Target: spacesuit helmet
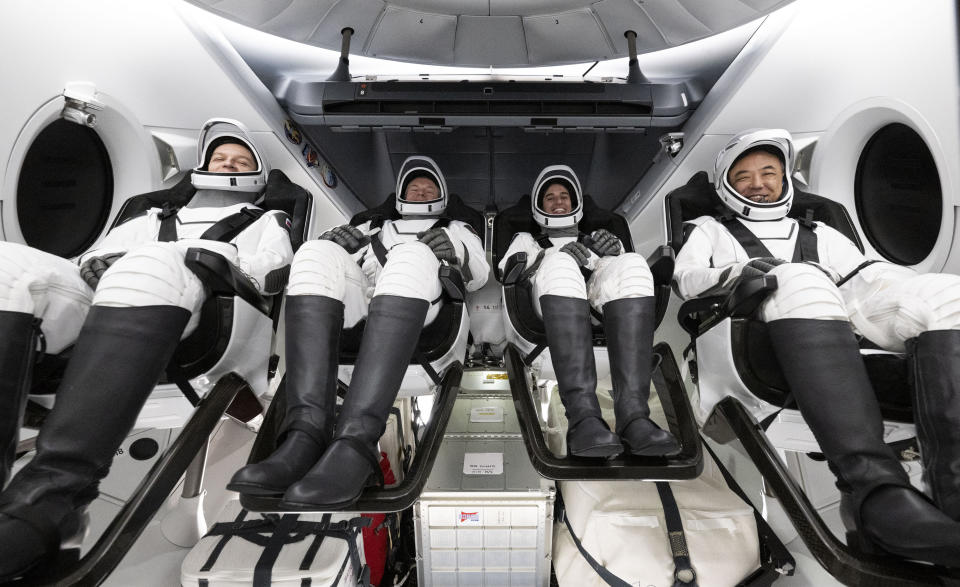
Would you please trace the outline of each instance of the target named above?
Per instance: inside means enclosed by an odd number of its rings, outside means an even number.
[[[792,204],[794,190],[790,176],[795,154],[792,138],[788,131],[781,129],[751,129],[734,136],[719,153],[716,161],[714,180],[715,188],[722,202],[737,215],[745,219],[763,221],[777,220],[786,216]],[[729,174],[732,167],[745,155],[756,150],[762,150],[778,157],[783,167],[783,184],[780,198],[773,202],[755,202],[741,195],[730,182]]]
[[[448,202],[448,192],[445,179],[437,164],[431,157],[417,155],[408,157],[402,164],[397,178],[396,191],[396,209],[403,217],[418,216],[434,216],[442,214],[445,210]],[[406,196],[408,185],[418,178],[426,178],[433,182],[437,189],[436,197],[421,201],[407,201]]]
[[[581,185],[576,174],[568,165],[553,165],[543,169],[535,181],[531,197],[531,211],[536,222],[543,228],[564,228],[578,225],[583,215],[583,201]],[[571,202],[571,208],[568,212],[561,214],[548,214],[544,208],[543,201],[548,188],[554,184],[560,184],[567,188]]]
[[[269,169],[256,147],[248,129],[241,123],[235,120],[222,118],[213,118],[204,123],[198,137],[198,164],[192,172],[191,181],[196,189],[212,189],[247,192],[259,192],[266,186]],[[223,144],[236,144],[244,146],[252,154],[255,161],[255,169],[251,171],[220,173],[209,172],[208,167],[215,150]]]

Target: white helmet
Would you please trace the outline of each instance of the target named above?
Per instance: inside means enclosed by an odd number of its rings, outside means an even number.
[[[534,219],[543,228],[565,228],[577,225],[583,216],[583,201],[581,185],[576,174],[568,165],[553,165],[543,169],[535,182],[531,195],[531,209]],[[565,185],[569,191],[571,202],[571,211],[565,214],[559,215],[548,214],[542,207],[544,193],[548,187],[556,182]]]
[[[448,191],[444,177],[435,161],[429,157],[423,156],[410,156],[401,165],[396,184],[396,209],[403,216],[435,216],[444,213],[448,200]],[[438,189],[437,198],[427,201],[409,202],[404,199],[407,186],[412,180],[425,176],[436,184]]]
[[[715,167],[714,184],[719,197],[728,208],[741,217],[751,220],[767,221],[781,219],[790,211],[794,192],[790,175],[795,154],[792,138],[788,131],[781,129],[752,129],[743,132],[731,139],[718,155]],[[746,152],[756,148],[760,148],[778,156],[783,165],[784,175],[781,196],[777,201],[767,203],[755,202],[739,194],[729,182],[728,177],[731,168]]]
[[[213,189],[248,192],[258,192],[266,186],[269,170],[253,141],[247,128],[241,123],[233,119],[215,118],[207,121],[200,131],[198,141],[198,166],[192,171],[191,182],[196,189]],[[255,160],[256,167],[255,171],[230,173],[214,173],[207,170],[213,152],[220,144],[235,143],[245,146],[252,154]]]

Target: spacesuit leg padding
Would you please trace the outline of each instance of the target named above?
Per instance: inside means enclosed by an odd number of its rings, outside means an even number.
[[[290,504],[315,506],[319,509],[340,509],[349,507],[358,499],[364,487],[379,478],[377,442],[385,430],[386,421],[411,358],[429,306],[428,300],[388,295],[377,295],[371,300],[367,322],[350,384],[337,423],[333,442],[316,464],[302,480],[290,486],[283,499]]]
[[[287,369],[284,379],[286,406],[286,414],[279,428],[278,447],[269,457],[258,463],[248,465],[237,472],[228,485],[228,489],[249,494],[281,494],[292,484],[301,479],[318,460],[332,440],[337,387],[339,338],[343,322],[344,307],[342,303],[329,297],[314,295],[287,296],[285,310],[285,354]]]
[[[858,300],[860,314],[853,317],[854,325],[874,343],[886,349],[900,352],[904,351],[904,342],[928,331],[960,329],[960,276],[949,274],[933,274],[911,275],[904,279],[899,272],[891,272],[890,277],[879,292]]]
[[[946,514],[955,520],[960,520],[960,330],[936,330],[923,333],[907,342],[907,348],[910,355],[914,412],[923,466],[924,483],[935,503]]]
[[[294,256],[287,291],[288,296],[310,295],[323,296],[337,300],[344,304],[344,322],[346,327],[352,327],[367,315],[369,285],[366,277],[357,263],[342,247],[331,241],[323,240],[314,240],[303,244]]]
[[[654,295],[654,285],[652,275],[645,259],[637,253],[625,253],[618,256],[610,257],[604,257],[598,260],[594,271],[587,283],[587,295],[593,307],[600,310],[610,301],[628,298],[639,298],[650,297]]]
[[[842,491],[841,512],[846,524],[857,529],[862,544],[874,546],[893,554],[951,566],[960,565],[960,526],[937,509],[912,487],[904,470],[884,441],[882,416],[849,323],[833,320],[781,319],[769,323],[768,327],[773,350],[799,408],[826,457]]]
[[[66,259],[16,243],[0,242],[0,310],[27,313],[42,319],[41,328],[45,337],[47,352],[55,355],[73,343],[76,339],[93,299],[93,291],[81,278],[76,264]]]
[[[596,395],[597,378],[592,343],[592,330],[589,304],[586,299],[553,295],[543,295],[540,299],[546,336],[558,385],[558,392],[564,406],[568,423],[567,442],[568,453],[576,456],[610,458],[622,452],[623,448],[618,436],[610,431],[603,419]]]
[[[571,256],[556,249],[545,249],[543,259],[532,280],[534,298],[538,299],[545,295],[550,295],[569,298],[587,299],[587,293],[584,278],[576,261]]]
[[[0,382],[0,490],[6,484],[15,458],[18,438],[34,365],[36,342],[36,329],[33,315],[21,312],[0,311],[0,332],[4,333],[0,339],[0,373],[4,374]]]
[[[204,287],[201,281],[184,263],[186,248],[171,242],[157,242],[143,245],[132,250],[116,261],[103,275],[95,293],[93,303],[98,306],[123,307],[158,306],[173,306],[187,310],[192,315],[183,335],[187,336],[195,329],[199,319],[200,309],[205,299]]]
[[[652,358],[652,350],[656,304],[652,296],[619,299],[610,301],[603,306],[603,319],[609,355],[617,433],[631,454],[650,456],[664,456],[678,452],[680,447],[673,435],[661,429],[650,419],[649,401]]]
[[[48,553],[49,548],[42,536],[53,531],[66,538],[79,528],[82,510],[96,497],[98,483],[107,473],[116,450],[134,425],[137,415],[170,359],[190,315],[185,309],[169,306],[122,308],[95,306],[91,310],[78,339],[62,382],[58,389],[56,405],[47,418],[37,439],[37,453],[33,460],[17,474],[0,498],[0,579],[17,576],[33,566]],[[54,527],[39,531],[25,517],[33,521],[45,519]],[[7,508],[16,512],[14,517],[3,514]],[[21,515],[24,508],[33,512],[28,516]]]
[[[760,316],[766,323],[782,319],[847,320],[847,313],[839,291],[828,276],[817,268],[809,264],[787,263],[773,268],[769,273],[777,278],[778,286],[760,306]]]

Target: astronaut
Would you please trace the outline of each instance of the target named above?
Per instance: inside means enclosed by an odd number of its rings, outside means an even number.
[[[960,329],[960,276],[941,274],[919,274],[908,268],[866,258],[851,241],[827,225],[802,223],[787,217],[794,194],[789,172],[795,155],[791,136],[784,129],[749,130],[733,138],[720,152],[715,165],[715,189],[730,212],[719,218],[699,217],[677,258],[674,277],[678,292],[686,299],[733,287],[737,281],[768,273],[777,277],[778,288],[759,306],[758,317],[767,323],[774,354],[799,407],[825,454],[842,492],[841,512],[848,528],[856,528],[860,547],[949,566],[960,566],[960,484]],[[915,367],[915,413],[925,478],[933,503],[913,488],[902,467],[884,441],[880,410],[858,350],[855,331],[882,348],[893,351],[907,350]]]
[[[276,452],[260,463],[244,466],[233,477],[227,488],[247,494],[282,494],[287,505],[343,510],[357,501],[364,487],[381,483],[378,443],[422,327],[432,322],[440,309],[441,285],[437,275],[442,262],[459,269],[469,292],[484,286],[489,272],[482,243],[469,224],[444,217],[448,196],[446,182],[434,160],[414,155],[402,163],[396,185],[396,209],[400,218],[337,227],[300,247],[294,259],[285,303],[287,410],[281,425]],[[337,380],[339,334],[343,326],[353,326],[366,316],[367,323],[351,381],[338,418],[334,420]]]
[[[541,170],[531,193],[532,215],[543,231],[538,237],[525,232],[516,234],[501,261],[501,271],[511,256],[524,251],[530,263],[534,309],[543,319],[550,352],[568,422],[567,449],[573,456],[611,458],[627,449],[633,455],[662,456],[678,452],[680,446],[670,433],[659,428],[651,419],[648,405],[655,313],[653,278],[644,258],[635,253],[626,253],[620,240],[609,231],[600,228],[582,239],[577,227],[583,215],[583,200],[580,182],[573,170],[565,165],[553,165]],[[612,433],[602,418],[596,394],[597,378],[592,343],[591,307],[602,313],[610,363],[617,434]],[[586,279],[582,270],[591,274]]]
[[[76,263],[17,244],[0,242],[0,361],[5,368],[1,391],[4,443],[15,443],[38,331],[49,353],[57,353],[75,342],[69,364],[56,395],[56,403],[39,432],[34,459],[15,476],[0,498],[0,581],[21,575],[66,544],[82,539],[84,510],[97,495],[98,482],[106,475],[115,452],[132,427],[141,408],[168,363],[178,342],[195,330],[206,293],[200,280],[184,265],[187,248],[202,247],[222,254],[248,275],[262,293],[272,293],[293,257],[285,213],[260,211],[253,203],[265,186],[268,169],[243,125],[235,121],[217,118],[205,123],[198,142],[199,165],[191,174],[196,193],[180,211],[152,209],[112,229],[95,248]],[[224,236],[225,221],[234,229]]]

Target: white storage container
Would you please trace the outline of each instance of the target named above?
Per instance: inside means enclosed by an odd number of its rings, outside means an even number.
[[[553,483],[540,477],[529,462],[520,432],[512,399],[504,394],[473,395],[463,392],[457,401],[431,474],[414,509],[418,558],[418,584],[425,587],[506,586],[548,586],[551,566],[553,509],[555,491]]]

